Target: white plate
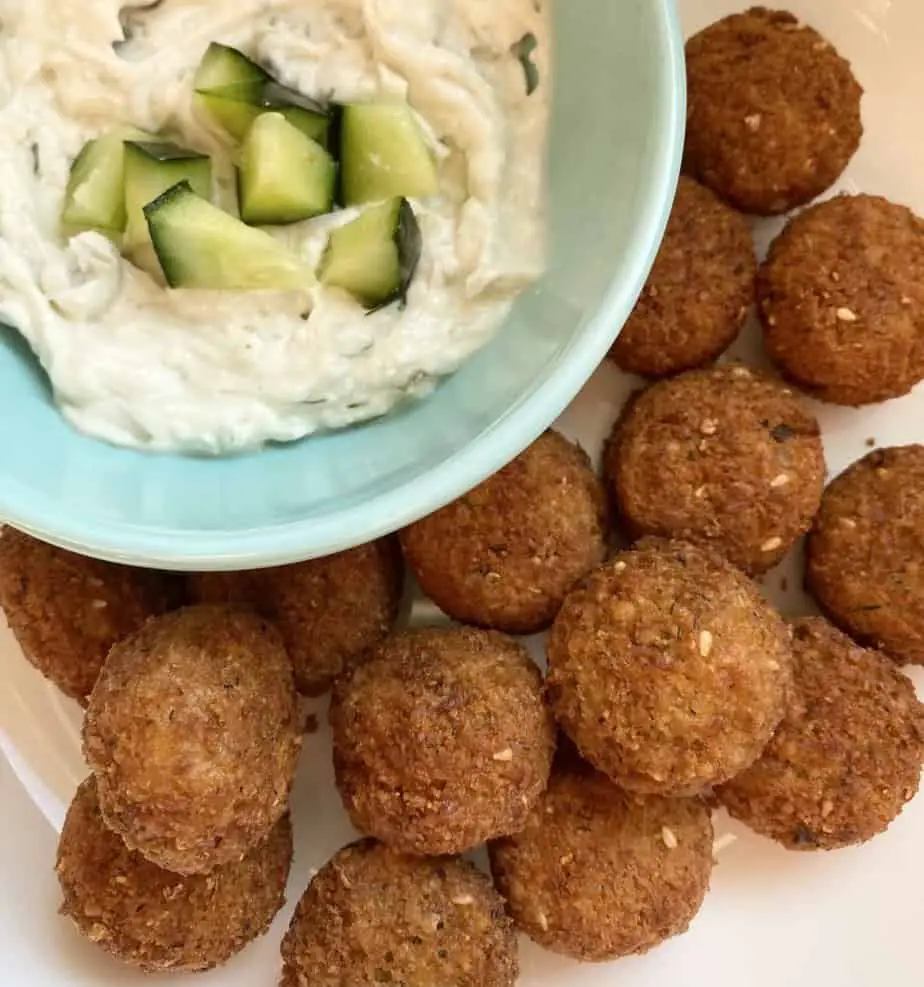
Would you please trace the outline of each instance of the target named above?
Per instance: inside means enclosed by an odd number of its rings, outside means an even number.
[[[775,987],[779,984],[867,987],[872,977],[893,987],[922,983],[922,957],[917,938],[924,927],[924,852],[924,795],[881,838],[864,848],[814,856],[790,854],[720,819],[718,832],[739,837],[722,851],[709,898],[691,933],[644,957],[609,966],[581,967],[525,946],[523,987],[555,982],[570,987],[590,987],[616,981],[630,987],[709,979],[713,987]],[[793,0],[792,10],[827,34],[851,61],[867,92],[864,104],[866,139],[840,188],[883,193],[924,215],[924,136],[919,109],[924,92],[924,7],[919,0]],[[0,625],[0,746],[42,814],[57,828],[76,785],[86,773],[79,752],[79,708],[58,695],[26,664],[5,627]],[[133,985],[145,982],[103,957],[54,917],[55,889],[46,870],[32,923],[0,924],[0,956],[19,956],[35,984]],[[294,801],[297,831],[296,865],[290,888],[290,909],[308,881],[308,873],[353,836],[332,786],[327,735],[325,729],[308,739]],[[818,406],[832,476],[868,451],[869,444],[890,445],[924,440],[924,387],[905,399],[862,411]],[[633,382],[604,366],[562,420],[562,429],[589,449],[598,450]],[[277,946],[289,909],[266,938],[225,969],[197,981],[234,987],[275,982]],[[767,593],[789,615],[811,609],[801,592],[801,561],[796,555],[763,582]],[[721,0],[681,0],[687,30],[694,31],[738,7]],[[758,336],[753,325],[734,352],[760,363]],[[780,222],[760,222],[754,226],[762,247],[779,228]],[[13,889],[31,877],[1,879],[0,888]],[[427,608],[418,604],[414,618],[425,617]],[[914,673],[919,686],[924,686],[924,669]]]

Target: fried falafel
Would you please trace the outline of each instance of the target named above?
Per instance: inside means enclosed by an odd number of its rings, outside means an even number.
[[[648,377],[663,377],[710,364],[722,354],[738,336],[754,298],[757,262],[750,230],[744,218],[725,205],[715,194],[689,177],[681,176],[670,220],[653,269],[639,301],[609,355],[625,371]]]
[[[860,146],[863,130],[861,111],[862,90],[848,62],[819,33],[787,12],[755,7],[716,22],[688,40],[686,47],[688,94],[685,170],[743,212],[764,215],[782,214],[819,196],[837,181]]]
[[[547,783],[554,747],[554,724],[544,702],[541,674],[521,644],[499,633],[465,628],[435,628],[405,632],[388,639],[335,686],[330,714],[337,784],[355,828],[405,853],[439,855],[467,851],[490,838],[517,831]]]
[[[770,744],[755,764],[717,790],[720,800],[736,819],[787,847],[800,850],[835,849],[867,841],[885,830],[917,791],[924,757],[924,706],[918,701],[912,684],[886,655],[859,647],[821,617],[795,621],[793,639],[795,696]]]
[[[670,799],[653,795],[635,795],[624,792],[600,773],[556,769],[546,792],[533,809],[522,832],[491,844],[489,850],[496,885],[508,902],[515,923],[541,946],[582,961],[598,962],[646,952],[668,938],[685,932],[705,900],[713,865],[713,832],[709,809],[698,799]]]
[[[387,538],[338,554],[298,564],[246,572],[193,574],[190,578],[191,596],[199,602],[248,604],[277,625],[292,659],[298,691],[313,697],[328,691],[335,677],[362,652],[381,641],[395,625],[403,592],[404,573],[399,544],[395,538]]]
[[[586,760],[627,790],[676,796],[694,795],[739,773],[758,758],[784,714],[791,683],[791,657],[788,627],[762,599],[751,581],[716,554],[692,544],[649,538],[606,564],[569,595],[553,627],[548,644],[549,671],[547,693],[557,720]]]
[[[548,431],[513,462],[464,497],[402,531],[401,538],[406,560],[424,591],[446,614],[461,622],[516,634],[531,634],[549,627],[569,589],[605,557],[607,520],[605,492],[585,453],[554,431]]]
[[[284,987],[378,987],[382,984],[447,985],[454,987],[513,987],[518,974],[517,939],[503,902],[488,878],[464,860],[453,858],[428,859],[402,855],[373,840],[363,840],[340,851],[312,880],[299,904],[282,945]]]
[[[109,650],[118,641],[139,629],[147,619],[181,605],[182,581],[169,574],[98,561],[59,549],[7,526],[0,528],[0,606],[26,658],[66,695],[85,705]]]
[[[908,209],[873,195],[843,195],[809,208],[792,220],[772,245],[758,278],[758,297],[766,350],[785,376],[820,400],[850,406],[872,404],[903,396],[924,378],[924,222]]]
[[[129,846],[159,866],[180,874],[202,873],[238,860],[265,839],[286,808],[301,742],[291,664],[275,627],[243,607],[201,605],[180,610],[149,621],[142,630],[113,647],[92,693],[83,727],[84,754],[97,779],[102,818]]]
[[[116,958],[145,972],[197,972],[221,965],[266,931],[285,901],[285,888],[292,857],[292,829],[287,813],[275,825],[267,839],[247,853],[241,861],[220,867],[208,875],[180,876],[161,869],[124,845],[120,838],[104,825],[98,802],[96,781],[92,776],[80,786],[66,816],[58,847],[56,871],[63,894],[62,914],[70,918],[80,933]]]
[[[821,502],[826,469],[819,423],[804,402],[776,380],[738,364],[688,373],[652,386],[632,399],[614,428],[605,457],[605,476],[626,530],[634,537],[657,535],[705,543],[749,574],[761,574],[779,563],[800,537],[808,531]]]
[[[849,468],[829,485],[807,545],[807,587],[831,621],[862,644],[882,649],[900,663],[924,664],[924,444],[875,450]]]

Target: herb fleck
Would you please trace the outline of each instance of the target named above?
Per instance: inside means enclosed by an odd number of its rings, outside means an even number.
[[[512,54],[519,60],[525,74],[527,96],[531,95],[538,87],[540,83],[539,71],[532,59],[534,53],[538,47],[538,41],[534,33],[528,33],[511,47]]]
[[[814,832],[804,825],[800,825],[795,830],[793,838],[796,845],[801,846],[813,846],[817,845],[817,838]]]
[[[778,443],[784,443],[793,438],[796,434],[792,428],[784,424],[775,426],[771,431],[771,437]]]

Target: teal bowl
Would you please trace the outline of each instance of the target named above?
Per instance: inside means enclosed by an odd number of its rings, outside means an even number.
[[[663,235],[679,171],[685,116],[683,45],[674,0],[621,0],[615,3],[556,0],[556,82],[551,149],[551,264],[546,278],[520,299],[498,337],[428,398],[371,424],[251,454],[220,459],[147,454],[115,448],[75,433],[57,413],[41,370],[13,331],[0,328],[0,519],[47,541],[104,559],[181,570],[261,567],[326,555],[389,533],[455,499],[509,462],[558,417],[600,363],[634,306]]]

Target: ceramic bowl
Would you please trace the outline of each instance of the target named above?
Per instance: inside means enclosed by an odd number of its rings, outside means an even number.
[[[388,533],[450,502],[510,461],[555,420],[599,364],[636,302],[663,234],[679,169],[685,113],[682,37],[673,0],[647,0],[643,3],[559,3],[555,5],[556,78],[550,158],[551,212],[551,264],[544,281],[522,297],[496,339],[425,400],[368,425],[246,455],[217,459],[147,454],[115,448],[76,433],[58,414],[41,371],[12,330],[0,329],[0,520],[67,548],[106,559],[176,569],[217,569],[259,567],[325,555]]]

